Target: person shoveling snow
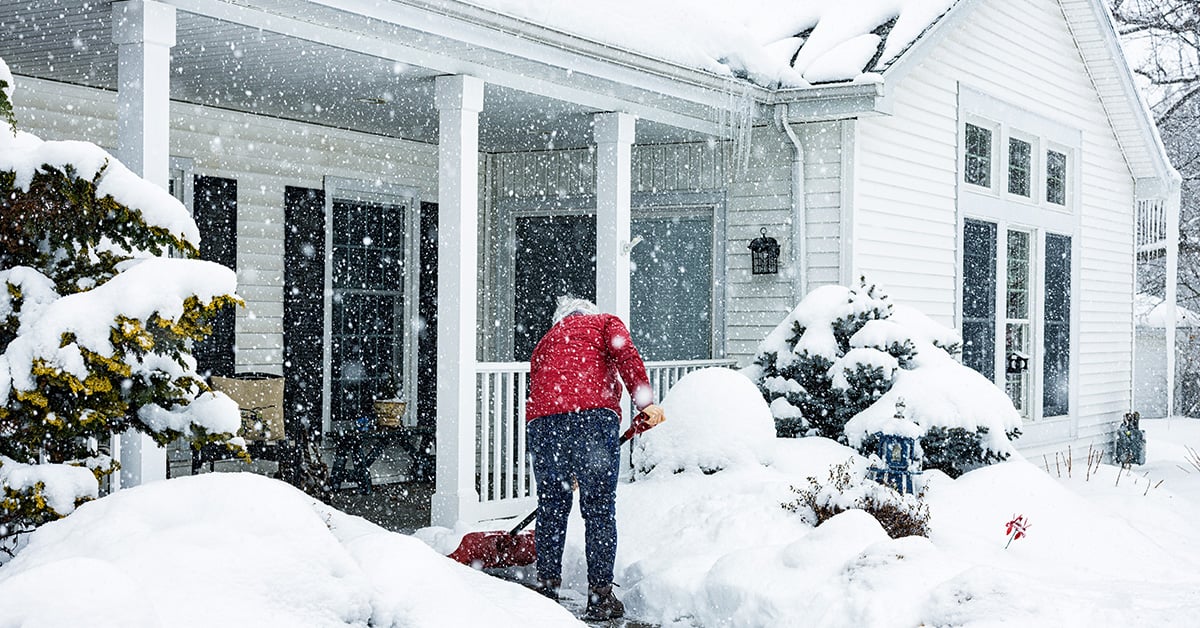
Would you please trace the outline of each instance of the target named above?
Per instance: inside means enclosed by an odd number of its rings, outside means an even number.
[[[644,365],[624,323],[614,315],[601,313],[591,301],[560,296],[551,328],[541,340],[531,356],[530,396],[527,408],[527,431],[538,495],[536,538],[538,591],[557,600],[568,516],[573,502],[573,483],[579,484],[580,508],[586,522],[586,552],[588,568],[588,601],[585,617],[596,619],[622,618],[625,608],[612,592],[613,570],[617,546],[615,503],[619,471],[620,377],[649,427],[664,420],[663,410],[652,402],[652,393]]]

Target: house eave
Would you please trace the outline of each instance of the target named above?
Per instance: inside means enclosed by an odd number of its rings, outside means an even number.
[[[769,98],[769,90],[740,79],[679,65],[548,28],[456,0],[305,0],[300,11],[295,0],[162,0],[183,11],[445,73],[476,76],[486,82],[579,104],[601,111],[624,111],[649,120],[720,137],[731,132],[723,123],[732,107],[750,107],[754,116],[761,116],[760,105]],[[454,54],[451,49],[474,50],[478,56],[471,58]]]
[[[781,89],[772,93],[769,103],[773,106],[781,104],[786,106],[786,120],[791,123],[804,123],[836,120],[888,114],[883,83],[874,83],[848,83]]]

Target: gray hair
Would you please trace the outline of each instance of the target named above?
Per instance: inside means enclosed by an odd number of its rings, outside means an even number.
[[[557,302],[556,309],[553,316],[553,324],[557,324],[568,316],[575,313],[590,314],[596,314],[600,313],[598,306],[589,300],[573,297],[569,295],[563,295],[557,298]]]

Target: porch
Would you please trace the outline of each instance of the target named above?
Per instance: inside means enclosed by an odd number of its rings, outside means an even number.
[[[526,447],[524,410],[528,392],[529,363],[494,362],[477,364],[476,388],[478,404],[474,424],[475,448],[473,456],[450,463],[439,460],[437,464],[460,468],[475,468],[473,492],[466,496],[468,514],[474,521],[521,516],[536,507],[536,491]],[[358,515],[393,531],[409,532],[433,523],[431,506],[436,487],[432,479],[412,474],[414,453],[394,446],[384,449],[368,470],[370,486],[364,487],[359,476],[348,476],[331,484],[330,504],[346,512]],[[678,380],[691,371],[713,367],[734,367],[733,359],[646,362],[646,368],[656,400],[661,400]],[[261,460],[249,464],[225,458],[207,463],[200,472],[251,472],[277,476],[281,470],[278,462]],[[168,449],[168,477],[195,474],[190,453],[184,448]],[[332,467],[336,454],[331,442],[322,449],[323,461]],[[630,469],[629,448],[622,449],[622,470]],[[622,420],[627,428],[631,407]]]

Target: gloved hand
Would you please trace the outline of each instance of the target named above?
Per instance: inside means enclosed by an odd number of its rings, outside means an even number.
[[[665,420],[665,412],[658,404],[650,404],[640,411],[646,415],[646,424],[650,427],[654,427]]]

